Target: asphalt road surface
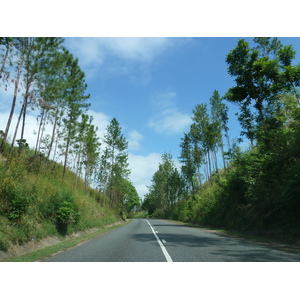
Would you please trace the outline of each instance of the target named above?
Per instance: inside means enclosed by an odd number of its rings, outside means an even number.
[[[55,255],[45,260],[47,262],[274,262],[278,261],[287,262],[300,262],[300,254],[276,249],[238,238],[223,235],[200,229],[187,227],[163,220],[153,219],[137,219],[132,222],[121,227],[115,229],[80,245]]]

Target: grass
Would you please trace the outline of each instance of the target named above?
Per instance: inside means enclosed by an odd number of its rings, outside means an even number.
[[[83,180],[70,170],[67,170],[64,180],[62,177],[62,165],[49,161],[48,168],[45,163],[33,158],[33,154],[29,150],[21,155],[16,154],[6,159],[4,154],[0,156],[0,251],[8,251],[14,245],[23,245],[33,240],[40,240],[49,236],[66,236],[78,231],[82,231],[92,228],[103,228],[107,225],[117,222],[121,220],[118,209],[110,207],[106,196],[91,188],[85,189]]]
[[[69,249],[89,240],[92,239],[117,228],[123,226],[129,222],[133,220],[129,220],[128,222],[114,225],[110,227],[100,229],[92,233],[87,234],[82,236],[70,239],[67,239],[57,244],[40,249],[18,256],[10,258],[4,260],[4,262],[29,262],[40,261],[49,257],[55,253]]]

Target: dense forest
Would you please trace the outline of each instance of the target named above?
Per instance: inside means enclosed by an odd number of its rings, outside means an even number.
[[[244,39],[240,39],[235,49],[231,50],[226,57],[229,75],[233,77],[236,86],[229,88],[225,95],[220,95],[216,88],[209,100],[209,104],[198,104],[193,111],[192,124],[189,131],[183,135],[180,146],[181,152],[179,159],[181,163],[181,170],[177,169],[171,154],[164,153],[158,169],[153,176],[151,185],[143,203],[143,208],[148,211],[150,216],[180,220],[185,222],[234,230],[244,231],[274,237],[286,237],[291,240],[299,236],[300,228],[300,101],[298,89],[300,85],[300,65],[292,65],[296,53],[292,45],[283,46],[278,38],[254,38],[255,46],[251,48]],[[233,143],[230,139],[228,124],[228,102],[234,103],[239,109],[238,118],[242,131],[240,140]],[[246,138],[252,145],[246,149],[240,148],[240,142]]]
[[[0,129],[0,250],[6,250],[11,243],[24,243],[33,238],[37,239],[53,234],[65,234],[120,219],[125,219],[127,214],[139,205],[140,200],[136,190],[129,178],[130,173],[127,149],[128,143],[122,133],[122,129],[116,119],[112,119],[102,139],[97,134],[97,128],[93,123],[93,119],[88,113],[90,95],[86,91],[85,75],[78,65],[78,60],[63,46],[64,38],[22,37],[0,39],[1,62],[0,79],[0,89],[13,90],[10,112],[5,128]],[[35,147],[31,150],[24,136],[27,115],[33,110],[38,112]],[[21,103],[16,126],[12,128],[12,119],[21,98]],[[46,125],[52,127],[51,134],[44,134]],[[9,132],[13,138],[9,140]]]

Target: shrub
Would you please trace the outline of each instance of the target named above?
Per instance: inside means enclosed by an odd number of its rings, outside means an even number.
[[[9,219],[16,222],[21,220],[22,215],[26,213],[30,202],[28,197],[24,196],[17,196],[14,198],[10,199],[9,204],[9,208],[7,214],[8,219]]]
[[[80,215],[76,208],[76,206],[74,203],[66,201],[64,201],[61,205],[57,212],[57,219],[59,223],[69,224],[72,223],[76,223],[79,221],[79,217]]]
[[[0,251],[7,251],[9,246],[9,244],[2,233],[0,231]]]
[[[80,216],[80,212],[79,214],[78,208],[75,202],[75,199],[71,193],[65,193],[67,192],[63,193],[61,198],[61,202],[56,212],[56,218],[57,228],[59,232],[60,233],[64,235],[67,234],[68,227],[70,224],[74,224],[78,223]]]

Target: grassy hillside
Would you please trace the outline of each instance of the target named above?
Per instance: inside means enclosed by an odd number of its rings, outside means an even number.
[[[95,190],[90,188],[85,189],[83,180],[77,177],[69,170],[62,181],[62,166],[51,161],[47,162],[40,157],[33,158],[33,153],[27,149],[20,155],[16,153],[8,158],[5,154],[0,156],[0,250],[4,251],[14,244],[23,244],[33,239],[37,240],[52,235],[63,236],[81,230],[93,227],[103,227],[107,224],[115,222],[120,220],[119,212],[109,207],[104,196],[100,194]],[[76,186],[75,190],[75,181],[77,181]]]
[[[274,132],[271,144],[261,144],[244,152],[237,149],[231,164],[227,169],[213,175],[212,183],[207,182],[193,195],[179,201],[173,206],[162,212],[157,210],[153,216],[173,219],[196,224],[221,228],[274,238],[291,242],[298,241],[300,234],[300,136],[299,127],[292,124]]]

